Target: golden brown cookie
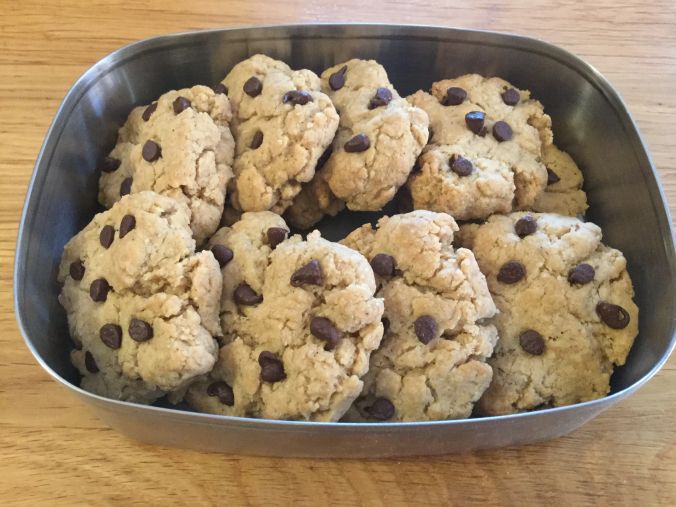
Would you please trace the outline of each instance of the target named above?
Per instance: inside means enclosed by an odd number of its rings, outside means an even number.
[[[343,242],[367,256],[376,275],[379,289],[377,295],[384,298],[385,306],[384,319],[386,331],[381,347],[372,355],[370,368],[364,379],[364,390],[345,418],[351,421],[406,421],[466,418],[471,414],[474,404],[488,386],[492,376],[492,369],[486,362],[498,338],[495,327],[481,322],[495,314],[496,309],[472,252],[464,248],[454,249],[452,245],[453,236],[457,229],[455,221],[447,214],[420,210],[405,214],[382,218],[376,228],[366,225],[351,233]]]
[[[184,203],[152,192],[140,192],[123,198],[106,211],[96,215],[86,227],[69,241],[64,250],[58,277],[63,286],[59,299],[67,313],[71,335],[78,348],[71,353],[73,362],[83,376],[81,386],[89,391],[109,398],[148,403],[173,390],[180,390],[196,377],[210,371],[216,359],[217,345],[213,337],[221,334],[218,313],[222,282],[215,257],[208,251],[196,253],[190,227],[190,211]]]
[[[513,213],[509,215],[493,215],[484,225],[469,225],[461,227],[461,243],[474,251],[500,313],[493,320],[501,337],[494,355],[489,361],[494,370],[493,382],[478,404],[482,412],[489,415],[505,414],[533,409],[543,406],[561,406],[599,398],[608,394],[610,377],[615,366],[623,364],[638,332],[638,309],[632,300],[634,294],[623,253],[602,244],[601,228],[593,224],[555,214]]]
[[[333,140],[338,124],[338,115],[329,97],[320,90],[320,80],[315,74],[306,69],[294,71],[282,62],[263,55],[255,55],[235,65],[223,81],[233,105],[234,117],[232,128],[236,143],[235,182],[232,201],[235,208],[245,211],[271,210],[280,214],[288,207],[301,188],[301,184],[310,181],[314,175],[318,159]]]
[[[368,369],[370,353],[379,346],[382,336],[383,301],[374,297],[375,282],[372,270],[364,257],[350,248],[322,239],[318,232],[311,233],[305,242],[298,235],[287,239],[288,228],[281,217],[270,212],[248,212],[230,228],[220,229],[210,243],[212,250],[221,261],[224,285],[221,314],[224,337],[217,365],[207,379],[193,385],[187,393],[187,401],[197,410],[228,415],[321,421],[337,421],[363,389],[362,377]]]
[[[408,98],[410,103],[426,111],[430,119],[431,139],[419,161],[420,171],[411,175],[408,184],[416,208],[447,212],[458,220],[483,219],[493,213],[530,208],[547,184],[547,172],[542,160],[542,148],[552,143],[551,121],[539,102],[531,98],[529,91],[519,90],[500,78],[486,78],[476,74],[469,74],[453,79],[446,79],[433,84],[431,94],[420,90]]]
[[[224,204],[227,183],[232,176],[234,144],[229,125],[232,115],[228,98],[203,85],[186,89],[167,92],[151,105],[135,108],[119,132],[117,145],[101,164],[101,175],[99,185],[99,201],[108,209],[125,194],[150,190],[173,198],[187,205],[190,210],[190,225],[198,244],[202,244],[218,227]]]

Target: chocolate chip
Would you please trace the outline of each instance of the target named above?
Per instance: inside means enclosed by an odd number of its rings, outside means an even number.
[[[103,325],[100,329],[99,335],[101,340],[104,344],[112,349],[119,349],[121,345],[122,339],[122,328],[118,325],[109,323]]]
[[[481,129],[479,133],[477,134],[481,137],[485,137],[486,136],[488,131],[486,126],[484,125]]]
[[[152,115],[156,110],[158,105],[156,101],[147,106],[143,113],[142,114],[142,118],[145,122],[149,121],[149,120]]]
[[[222,83],[218,83],[212,87],[212,91],[213,90],[215,94],[223,94],[227,95],[228,93],[228,88]]]
[[[153,329],[151,325],[147,322],[140,319],[132,318],[129,325],[128,330],[129,336],[134,340],[138,342],[144,342],[149,340],[153,338]]]
[[[459,87],[448,87],[445,97],[441,101],[442,105],[447,106],[453,106],[458,105],[464,102],[467,97],[467,94],[465,90]]]
[[[257,305],[263,301],[263,296],[256,293],[248,284],[243,282],[235,289],[233,297],[234,297],[234,300],[237,304],[249,306]]]
[[[101,229],[99,237],[100,243],[104,248],[108,249],[111,245],[114,240],[115,230],[111,225],[106,225]]]
[[[161,157],[162,153],[160,145],[150,139],[144,143],[142,150],[142,158],[148,162],[153,162],[157,160]]]
[[[69,274],[74,280],[81,281],[85,273],[85,268],[83,263],[81,259],[77,259],[70,264],[69,269]]]
[[[372,405],[368,409],[369,414],[375,419],[382,420],[389,420],[394,416],[395,412],[395,408],[391,401],[384,397],[380,397],[375,399]]]
[[[329,319],[324,317],[315,317],[311,319],[310,328],[312,335],[326,342],[325,350],[330,350],[334,349],[340,339],[341,333]]]
[[[255,97],[261,94],[263,88],[263,84],[259,79],[255,77],[251,77],[244,83],[243,88],[244,92],[251,97]]]
[[[523,238],[536,232],[537,228],[537,222],[535,218],[531,215],[526,215],[521,218],[515,223],[514,228],[515,232],[519,237]]]
[[[185,97],[179,95],[173,102],[173,109],[176,115],[191,107],[191,101]]]
[[[336,91],[340,89],[344,86],[345,82],[345,75],[347,70],[347,66],[343,66],[340,70],[330,75],[329,80],[329,85],[332,90]]]
[[[450,160],[450,166],[453,171],[457,174],[462,177],[467,176],[471,174],[473,170],[473,165],[471,161],[459,155],[453,155]]]
[[[594,279],[595,273],[594,268],[590,265],[586,263],[580,263],[569,271],[568,278],[569,283],[574,284],[584,285],[590,282]]]
[[[229,406],[234,406],[234,393],[232,387],[223,381],[217,381],[210,384],[207,388],[207,395],[213,397],[217,397],[222,404]]]
[[[114,157],[106,156],[102,161],[99,167],[102,172],[108,173],[113,172],[117,170],[121,164],[120,160]]]
[[[290,282],[292,286],[299,287],[305,284],[312,285],[322,285],[323,281],[321,266],[318,260],[313,260],[297,270],[291,277]]]
[[[287,236],[288,232],[286,229],[278,227],[270,227],[266,233],[269,245],[273,249],[279,244],[285,240]]]
[[[516,283],[526,276],[526,272],[525,268],[521,263],[517,261],[507,261],[500,269],[497,276],[497,281],[507,284],[512,284]]]
[[[92,354],[88,351],[86,351],[85,354],[85,366],[87,370],[91,373],[98,373],[99,369],[97,364]]]
[[[311,95],[308,91],[302,90],[293,90],[284,94],[282,101],[285,104],[289,103],[293,105],[304,105],[308,103],[314,101]]]
[[[250,144],[250,148],[254,150],[259,148],[261,145],[263,141],[264,137],[264,135],[262,131],[258,130],[254,135],[252,139]]]
[[[390,325],[390,321],[387,317],[383,317],[381,321],[381,322],[383,326],[383,335],[387,334],[388,330],[389,332]]]
[[[547,167],[547,184],[548,186],[556,183],[560,181],[560,178],[554,171]]]
[[[357,152],[362,152],[367,150],[370,146],[370,142],[368,137],[364,134],[357,134],[345,143],[344,147],[345,151],[350,153]]]
[[[105,302],[107,298],[107,295],[111,288],[106,279],[100,278],[93,281],[90,286],[90,296],[93,301],[98,302]]]
[[[119,235],[120,239],[127,235],[130,232],[135,229],[136,223],[135,216],[130,214],[126,214],[122,219],[120,225],[119,231]]]
[[[509,88],[502,92],[501,95],[503,102],[507,105],[514,106],[519,102],[520,98],[520,94],[517,90],[513,88]]]
[[[603,322],[608,326],[614,329],[623,329],[630,323],[630,317],[627,311],[620,306],[603,301],[600,301],[596,307],[596,312]]]
[[[485,113],[480,111],[470,111],[465,116],[465,121],[467,126],[473,133],[478,134],[481,132],[484,126],[485,117]]]
[[[370,264],[374,272],[378,275],[385,277],[391,276],[394,272],[395,266],[395,260],[393,256],[384,253],[380,253],[371,258]]]
[[[274,354],[268,351],[262,351],[259,356],[258,361],[261,368],[261,372],[260,377],[263,381],[272,383],[284,380],[286,377],[282,361]]]
[[[498,121],[494,123],[492,131],[494,136],[497,141],[502,142],[509,141],[512,137],[513,133],[511,128],[508,123],[502,121]]]
[[[519,343],[524,351],[532,355],[542,355],[545,349],[545,342],[541,334],[534,330],[530,329],[521,333],[519,337]]]
[[[414,327],[416,335],[420,341],[424,344],[428,344],[435,336],[437,331],[437,324],[436,320],[432,317],[428,315],[422,315],[416,319],[414,323]]]
[[[233,251],[229,248],[221,244],[215,244],[211,249],[211,251],[218,262],[220,267],[222,268],[226,265],[232,260],[234,255]]]
[[[380,87],[376,91],[375,95],[370,100],[368,107],[371,110],[382,106],[386,106],[390,103],[393,98],[392,93],[388,88]]]
[[[114,239],[115,229],[110,225],[106,225],[101,229],[99,237],[100,243],[104,248],[108,249],[111,245]]]
[[[126,177],[122,182],[120,186],[120,197],[130,194],[133,181],[134,180],[130,177]]]

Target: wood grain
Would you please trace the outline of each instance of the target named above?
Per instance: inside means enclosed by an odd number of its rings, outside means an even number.
[[[15,238],[26,186],[44,135],[62,97],[77,77],[96,61],[123,44],[157,34],[195,29],[270,23],[352,21],[427,23],[513,32],[538,37],[575,52],[597,67],[621,91],[650,147],[674,215],[676,200],[676,150],[673,143],[676,119],[676,2],[665,0],[649,2],[613,0],[590,2],[564,0],[551,4],[536,0],[522,2],[405,0],[369,2],[349,0],[333,1],[149,1],[141,2],[67,0],[55,2],[1,2],[0,31],[0,369],[0,503],[5,505],[178,504],[410,505],[525,504],[675,505],[676,497],[676,363],[674,359],[641,391],[569,436],[543,444],[456,456],[394,460],[311,460],[255,458],[201,453],[147,446],[130,441],[106,427],[39,368],[24,345],[14,319],[11,282]]]

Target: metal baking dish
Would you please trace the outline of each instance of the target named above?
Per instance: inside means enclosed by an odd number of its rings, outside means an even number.
[[[215,30],[158,37],[135,43],[115,51],[88,70],[66,95],[47,134],[29,186],[18,237],[14,280],[16,314],[26,343],[45,371],[95,410],[103,420],[126,435],[145,442],[220,452],[266,455],[332,457],[380,457],[447,453],[540,441],[566,434],[633,392],[657,372],[674,347],[676,261],[668,211],[652,161],[632,119],[616,90],[592,67],[566,51],[537,40],[505,34],[435,27],[349,24],[285,26]],[[293,67],[320,70],[351,57],[374,58],[384,65],[402,96],[429,85],[436,80],[469,72],[501,76],[522,88],[530,89],[552,116],[557,144],[571,153],[583,169],[590,203],[589,218],[603,227],[605,241],[626,253],[641,313],[641,332],[626,363],[612,377],[612,394],[606,398],[576,405],[516,415],[454,421],[370,424],[321,423],[257,420],[195,413],[158,406],[142,406],[98,397],[77,388],[78,376],[68,359],[69,341],[65,315],[58,302],[55,275],[64,244],[98,212],[96,162],[114,146],[117,129],[133,106],[148,103],[165,91],[199,83],[216,84],[235,63],[259,51],[285,61]],[[344,215],[323,231],[330,237],[339,237],[372,216]]]

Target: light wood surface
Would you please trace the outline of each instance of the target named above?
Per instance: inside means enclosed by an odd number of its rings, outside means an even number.
[[[238,0],[229,2],[157,1],[124,2],[113,0],[41,2],[1,0],[0,5],[0,311],[0,504],[89,504],[252,504],[345,505],[448,504],[675,505],[676,501],[676,362],[673,358],[661,372],[639,392],[569,436],[543,444],[455,456],[393,460],[316,460],[256,458],[210,454],[154,447],[133,442],[111,430],[44,373],[25,347],[16,325],[12,300],[12,274],[15,239],[25,191],[42,140],[58,105],[68,88],[89,66],[123,44],[157,34],[196,29],[270,23],[352,21],[425,23],[513,32],[538,37],[577,53],[605,74],[625,98],[651,150],[674,214],[676,201],[676,6],[673,0],[644,1],[608,0],[582,3],[578,0],[513,2],[488,0],[472,1],[288,1]]]

